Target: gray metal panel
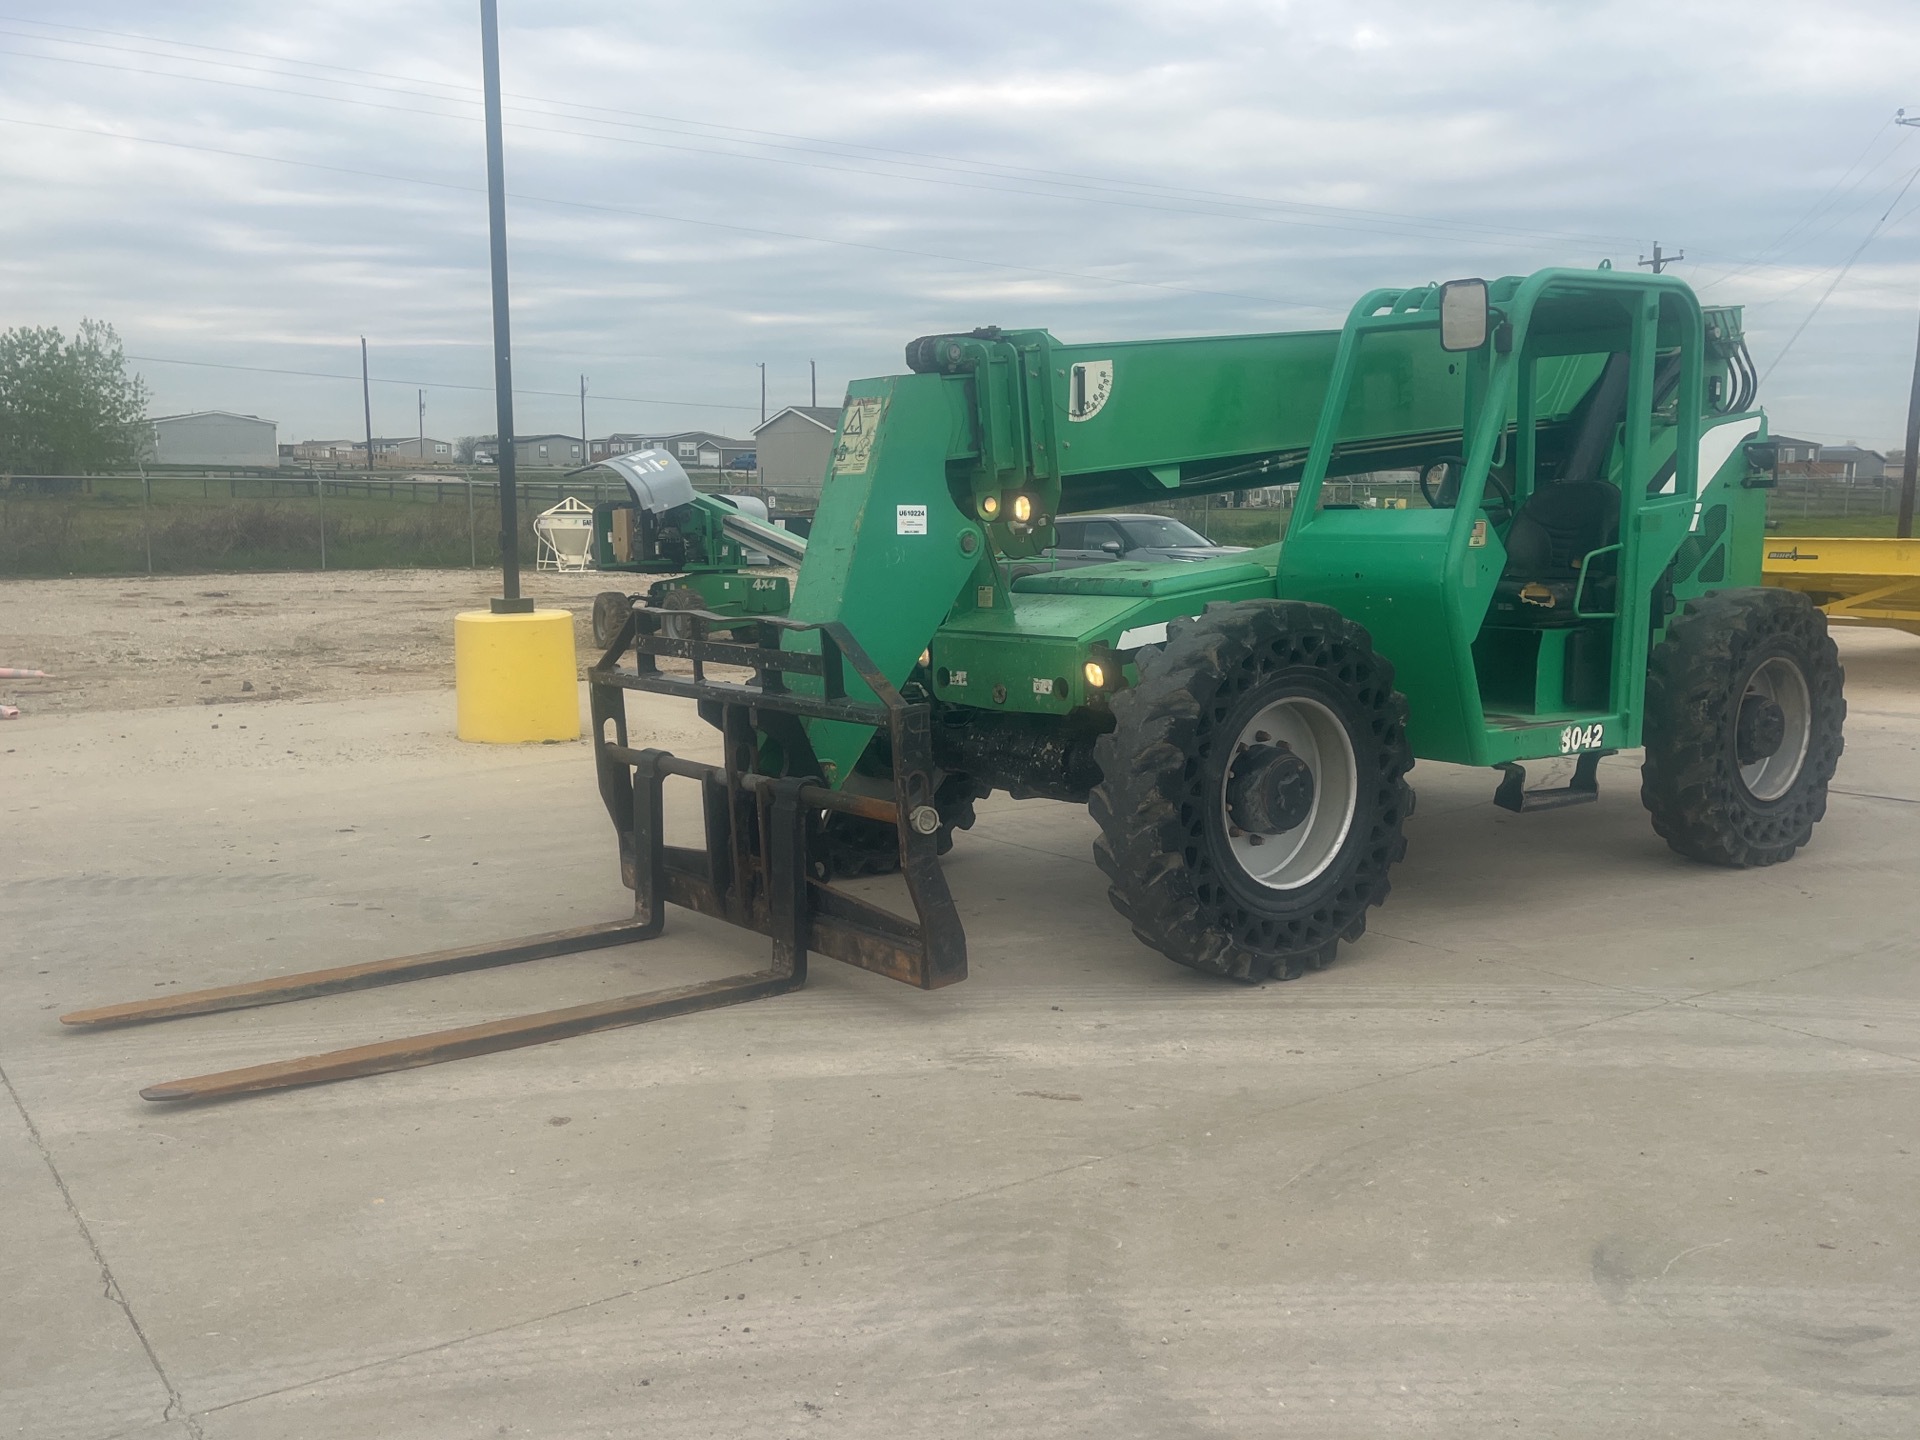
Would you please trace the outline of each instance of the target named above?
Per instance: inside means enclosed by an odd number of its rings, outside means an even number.
[[[598,466],[614,470],[624,479],[641,507],[653,513],[661,513],[692,501],[696,492],[685,470],[675,458],[663,449],[653,448],[599,461]]]

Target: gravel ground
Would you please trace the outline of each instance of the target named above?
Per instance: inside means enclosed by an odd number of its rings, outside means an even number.
[[[50,681],[0,681],[0,699],[30,713],[74,713],[293,698],[336,698],[447,687],[452,683],[452,615],[483,606],[499,587],[492,571],[406,570],[15,581],[0,583],[0,667],[42,669],[58,677]],[[593,594],[610,586],[601,574],[529,573],[522,589],[541,604],[573,611],[581,663],[591,654],[590,615]]]

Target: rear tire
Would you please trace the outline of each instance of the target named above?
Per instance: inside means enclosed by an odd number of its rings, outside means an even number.
[[[1402,827],[1413,806],[1405,698],[1394,689],[1392,665],[1374,651],[1366,630],[1327,606],[1299,602],[1252,601],[1211,606],[1199,619],[1172,621],[1165,648],[1141,653],[1140,683],[1113,696],[1116,729],[1095,743],[1103,776],[1089,807],[1101,830],[1095,858],[1111,882],[1109,897],[1142,941],[1183,966],[1245,981],[1290,978],[1332,962],[1339,940],[1360,938],[1370,909],[1388,896],[1388,871],[1406,852]],[[1265,789],[1243,767],[1276,754],[1291,773]],[[1292,791],[1303,768],[1313,777],[1309,791]],[[1258,814],[1264,824],[1236,825]]]
[[[1677,853],[1706,862],[1735,868],[1784,862],[1810,840],[1813,827],[1825,814],[1828,788],[1844,745],[1844,673],[1824,617],[1803,594],[1771,588],[1725,589],[1688,602],[1650,658],[1646,703],[1642,797],[1656,831]]]
[[[603,649],[611,644],[624,624],[632,608],[632,598],[616,590],[597,593],[592,608],[591,629],[594,641]]]

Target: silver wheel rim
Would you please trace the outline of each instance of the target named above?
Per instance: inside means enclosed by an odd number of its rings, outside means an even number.
[[[1742,698],[1759,695],[1780,707],[1784,718],[1784,737],[1774,754],[1738,768],[1742,784],[1754,799],[1764,802],[1776,801],[1788,792],[1800,774],[1810,743],[1812,724],[1810,692],[1801,669],[1786,657],[1776,656],[1765,660],[1749,677]]]
[[[1279,891],[1296,890],[1318,878],[1332,865],[1348,836],[1358,807],[1358,775],[1354,750],[1344,725],[1330,708],[1314,699],[1293,695],[1264,706],[1242,729],[1223,768],[1220,790],[1220,810],[1233,860],[1247,877],[1266,888]],[[1313,777],[1314,800],[1308,817],[1292,829],[1277,835],[1255,836],[1235,830],[1227,813],[1227,789],[1235,755],[1255,744],[1285,744],[1307,765]]]

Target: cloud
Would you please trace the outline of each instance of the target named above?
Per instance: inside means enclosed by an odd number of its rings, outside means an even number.
[[[1713,303],[1747,303],[1755,357],[1767,369],[1920,160],[1920,141],[1889,123],[1920,41],[1920,15],[1902,5],[1364,4],[1132,0],[928,7],[715,3],[639,10],[610,0],[506,1],[503,40],[517,381],[522,429],[574,429],[578,375],[589,375],[593,428],[748,427],[758,418],[758,361],[768,365],[772,405],[807,400],[808,360],[819,361],[824,400],[855,376],[898,370],[901,345],[917,333],[989,323],[1047,327],[1064,338],[1117,338],[1330,325],[1370,286],[1610,259],[1630,266],[1660,238]],[[359,429],[357,385],[208,365],[354,373],[362,333],[374,356],[376,429],[410,428],[417,384],[428,386],[428,429],[448,435],[491,429],[487,265],[474,15],[467,4],[349,0],[314,8],[213,0],[185,13],[102,0],[63,8],[58,24],[0,16],[0,116],[69,128],[0,124],[0,303],[13,324],[113,320],[132,353],[205,364],[142,363],[163,410],[213,406],[273,415],[286,438]],[[1765,395],[1783,429],[1898,443],[1913,340],[1917,185],[1774,372]]]

